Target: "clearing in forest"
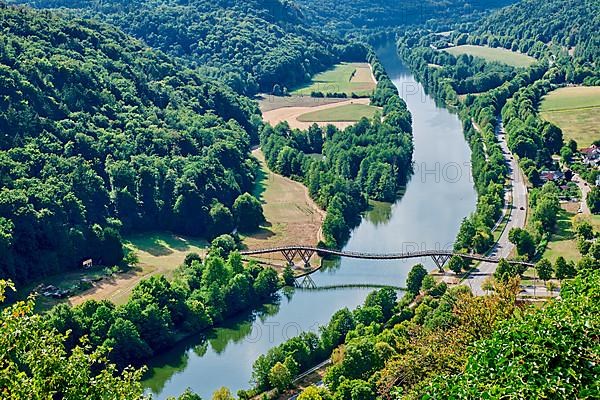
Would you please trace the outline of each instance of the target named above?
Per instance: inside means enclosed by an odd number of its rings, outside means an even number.
[[[576,215],[563,209],[561,209],[558,215],[557,227],[556,232],[551,235],[549,242],[543,255],[543,257],[554,263],[559,256],[563,256],[568,261],[572,261],[577,262],[581,257],[581,256],[577,248],[577,243],[573,229],[573,219]]]
[[[80,304],[87,300],[109,300],[117,304],[124,304],[130,296],[132,289],[143,279],[156,275],[164,275],[168,278],[172,277],[173,273],[183,262],[187,253],[196,252],[202,256],[206,254],[208,243],[201,239],[193,239],[166,232],[157,232],[132,235],[125,239],[125,246],[131,251],[135,251],[139,259],[139,263],[137,267],[126,273],[116,275],[112,278],[95,283],[93,288],[68,299],[72,305]]]
[[[303,244],[310,245],[316,245],[321,238],[321,225],[326,213],[318,207],[310,197],[306,188],[300,183],[272,172],[267,166],[262,152],[258,149],[253,151],[253,155],[259,160],[261,167],[260,174],[257,178],[256,188],[253,194],[263,203],[264,214],[267,221],[257,233],[243,237],[243,243],[249,249],[257,249],[261,248]],[[284,257],[278,255],[265,255],[264,262],[271,260],[280,265]]]
[[[515,67],[527,67],[535,63],[536,59],[527,55],[502,48],[494,48],[485,46],[469,45],[462,45],[443,49],[443,50],[455,56],[458,56],[462,54],[466,54],[482,58],[491,62],[500,62]]]
[[[358,121],[364,117],[371,119],[379,109],[379,108],[373,106],[362,104],[349,104],[340,106],[306,113],[297,117],[297,120],[301,122],[346,122]]]
[[[588,147],[596,140],[600,140],[600,87],[597,86],[593,87],[569,87],[561,88],[551,92],[543,98],[540,109],[542,118],[553,123],[562,129],[565,141],[574,139],[580,148]]]
[[[263,112],[263,120],[274,126],[283,121],[287,121],[291,128],[303,129],[307,129],[314,123],[316,123],[321,126],[325,126],[329,124],[335,125],[338,129],[344,129],[349,126],[354,124],[361,117],[351,116],[348,115],[348,110],[343,111],[344,117],[349,120],[341,121],[323,120],[319,122],[307,122],[299,119],[307,113],[315,113],[325,111],[330,112],[334,109],[344,107],[350,105],[362,105],[367,107],[370,102],[369,98],[362,98],[360,99],[349,99],[341,102],[324,104],[319,106],[303,107],[285,107]],[[322,118],[324,114],[320,114]]]
[[[291,95],[309,96],[312,92],[333,93],[345,93],[348,97],[354,93],[359,96],[369,96],[375,88],[376,84],[372,74],[368,63],[340,63],[331,69],[318,74],[313,77],[311,82],[292,91]]]

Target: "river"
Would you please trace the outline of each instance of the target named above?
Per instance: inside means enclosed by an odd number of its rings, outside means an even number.
[[[152,360],[144,385],[149,393],[160,399],[179,395],[188,387],[206,399],[210,399],[213,392],[222,386],[228,386],[232,391],[249,388],[253,361],[260,355],[303,330],[316,331],[319,325],[325,324],[334,312],[343,307],[354,308],[362,303],[372,289],[367,285],[385,285],[404,286],[408,272],[413,265],[421,261],[430,271],[435,266],[430,259],[398,261],[370,261],[343,259],[328,266],[312,276],[319,290],[296,289],[291,292],[281,293],[279,302],[238,318],[221,327],[185,341],[170,351]],[[393,204],[377,204],[366,214],[357,228],[352,231],[351,237],[344,249],[350,251],[379,252],[397,252],[424,249],[439,249],[451,247],[462,219],[475,210],[476,200],[469,164],[470,154],[458,117],[446,109],[438,106],[400,61],[392,44],[378,49],[379,58],[408,106],[413,118],[414,154],[415,171],[402,197]]]

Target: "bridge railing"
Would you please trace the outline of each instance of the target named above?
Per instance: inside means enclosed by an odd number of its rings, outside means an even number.
[[[306,251],[349,258],[366,259],[385,260],[404,259],[426,257],[444,256],[451,257],[455,255],[467,259],[486,262],[498,263],[501,259],[473,253],[458,253],[448,250],[427,250],[410,252],[394,253],[376,253],[358,252],[337,250],[301,245],[296,246],[284,246],[260,249],[252,250],[245,250],[239,253],[245,256],[257,255],[275,253],[281,252],[282,253],[293,251]],[[533,266],[534,264],[522,261],[512,260],[506,260],[512,264],[518,264],[522,265]]]

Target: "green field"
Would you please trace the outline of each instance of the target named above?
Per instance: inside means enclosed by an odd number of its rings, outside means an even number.
[[[292,91],[291,95],[298,95],[309,96],[311,92],[334,93],[345,93],[349,96],[354,93],[360,96],[369,96],[375,87],[375,83],[372,78],[368,64],[360,63],[342,63],[329,70],[318,74],[313,77],[311,82]]]
[[[543,256],[554,263],[559,256],[563,256],[568,261],[572,261],[577,262],[581,257],[581,256],[577,248],[577,243],[573,229],[572,222],[573,214],[561,209],[558,216],[557,227],[556,233],[552,234],[552,235]]]
[[[443,50],[455,56],[458,56],[462,54],[468,54],[474,56],[479,57],[491,62],[498,62],[517,67],[527,67],[533,64],[536,60],[536,59],[527,55],[515,52],[502,48],[494,48],[482,46],[470,45],[463,45],[444,49]]]
[[[301,115],[297,119],[302,122],[337,122],[358,121],[363,117],[372,118],[379,109],[379,108],[373,106],[361,104],[349,104],[347,105],[311,112]]]
[[[594,141],[600,139],[600,87],[568,87],[555,90],[544,97],[540,109],[542,118],[555,124],[562,129],[565,140],[574,139],[578,144],[580,148],[587,147]]]

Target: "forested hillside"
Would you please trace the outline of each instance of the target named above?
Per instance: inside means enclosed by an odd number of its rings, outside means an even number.
[[[66,7],[70,9],[77,9],[73,13],[102,19],[141,39],[150,46],[186,60],[193,66],[200,66],[204,74],[221,79],[240,93],[253,94],[260,90],[270,92],[276,83],[289,88],[310,78],[312,74],[330,66],[344,56],[348,62],[356,56],[362,61],[365,55],[361,48],[347,47],[320,30],[309,29],[304,23],[302,14],[292,2],[277,0],[194,0],[184,1],[172,0],[14,0],[18,2],[44,8]]]
[[[396,306],[392,292],[382,291],[371,293],[363,306],[352,312],[346,309],[338,311],[318,335],[308,333],[292,338],[259,358],[254,365],[254,378],[258,384],[268,388],[265,377],[269,371],[277,370],[276,365],[282,365],[291,370],[313,364],[324,354],[331,354],[332,364],[325,372],[323,387],[310,386],[299,396],[299,400],[370,399],[422,400],[519,398],[524,399],[596,399],[600,393],[598,382],[598,337],[600,322],[598,315],[600,272],[584,270],[561,290],[561,298],[551,300],[543,307],[524,305],[517,300],[518,284],[514,281],[495,287],[495,292],[486,296],[473,296],[467,286],[446,287],[445,283],[438,283],[419,265],[412,270],[422,269],[423,273],[415,285],[416,293],[408,293]]]
[[[254,167],[248,156],[250,142],[257,139],[258,110],[255,104],[224,86],[206,79],[115,29],[94,21],[61,18],[49,12],[7,6],[0,3],[0,203],[0,276],[22,283],[36,277],[80,265],[81,259],[90,257],[103,265],[113,265],[123,258],[119,233],[151,228],[209,237],[214,237],[233,227],[234,219],[231,209],[236,198],[252,187]]]
[[[557,50],[562,50],[563,54],[572,54],[576,60],[582,64],[588,63],[598,69],[600,61],[600,38],[598,34],[600,27],[600,2],[593,0],[525,0],[497,11],[482,20],[474,34],[486,38],[486,42],[493,46],[500,46],[524,52],[530,52],[543,46],[557,47]]]
[[[405,25],[423,24],[432,19],[441,19],[468,14],[476,14],[482,11],[510,4],[515,0],[493,0],[483,1],[451,0],[447,1],[435,0],[414,1],[410,0],[297,0],[302,12],[306,14],[311,24],[318,26],[324,26],[342,33],[353,32],[360,30],[379,30],[387,28],[398,28]]]

